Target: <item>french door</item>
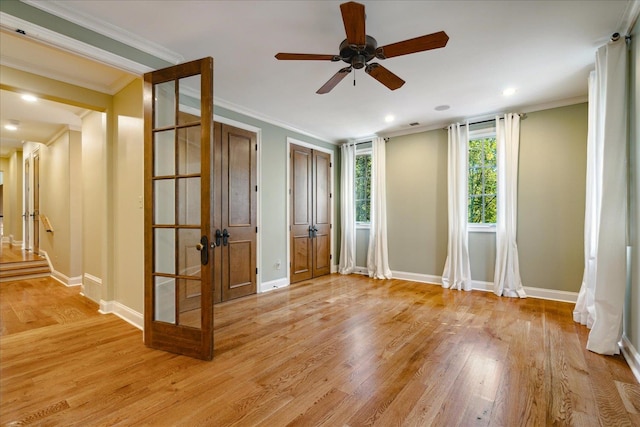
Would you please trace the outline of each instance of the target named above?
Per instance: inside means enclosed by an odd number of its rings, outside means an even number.
[[[33,210],[32,214],[33,222],[33,253],[39,254],[39,238],[40,234],[39,223],[40,222],[39,205],[40,200],[39,193],[40,158],[39,152],[35,152],[33,156]]]
[[[212,160],[213,132],[213,59],[209,57],[145,74],[144,79],[145,149],[145,344],[151,347],[207,360],[213,358],[213,292],[211,255],[215,244],[212,231],[212,214],[210,193],[213,187]]]
[[[330,154],[297,145],[290,144],[290,174],[291,192],[290,233],[291,239],[290,282],[293,283],[330,273],[331,259],[331,169]]]

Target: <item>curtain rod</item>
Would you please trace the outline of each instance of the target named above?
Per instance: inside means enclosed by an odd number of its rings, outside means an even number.
[[[486,123],[495,122],[495,119],[486,119],[488,120],[484,120],[473,122],[461,124],[460,126],[465,126],[470,125],[468,126]],[[523,120],[527,117],[526,113],[518,113],[518,116]],[[499,117],[499,120],[504,120],[504,117]],[[442,129],[448,129],[449,126],[446,126],[446,127]]]
[[[371,140],[367,141],[363,141],[355,143],[345,143],[351,145],[356,146],[364,144],[368,144],[374,142]],[[384,138],[383,138],[385,142],[388,142],[389,140],[390,139],[386,137]]]

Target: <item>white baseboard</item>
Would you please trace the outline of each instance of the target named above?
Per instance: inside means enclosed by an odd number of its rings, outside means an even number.
[[[333,264],[330,269],[330,271],[333,275],[333,273],[337,273],[338,271],[338,266],[337,264]]]
[[[362,267],[356,266],[354,269],[353,273],[357,274],[366,275],[368,276],[368,270],[366,267]]]
[[[88,273],[84,273],[82,280],[81,294],[92,300],[97,303],[100,303],[101,299],[102,291],[102,283],[101,279],[92,275]]]
[[[578,293],[558,290],[530,287],[525,286],[524,289],[528,297],[542,299],[573,303],[577,302]],[[442,285],[442,277],[432,275],[398,271],[392,271],[393,278],[396,278],[405,280],[438,285]],[[473,290],[477,290],[493,292],[493,282],[473,280]],[[365,269],[364,274],[367,274]]]
[[[623,335],[621,342],[619,344],[623,355],[628,364],[632,371],[637,381],[640,382],[640,355],[626,336]]]
[[[426,274],[397,271],[392,271],[392,277],[394,278],[423,283],[433,284],[438,285],[442,285],[442,278],[439,276],[430,275]]]
[[[100,304],[99,312],[103,314],[107,314],[111,313],[119,317],[140,330],[144,330],[144,318],[142,314],[116,301],[108,301],[100,300],[99,304]]]
[[[289,281],[287,277],[273,280],[266,282],[260,283],[259,288],[259,293],[262,293],[281,288],[288,286],[289,286]]]
[[[9,236],[3,236],[2,238],[2,242],[0,243],[5,244],[10,244],[11,240],[10,240]]]

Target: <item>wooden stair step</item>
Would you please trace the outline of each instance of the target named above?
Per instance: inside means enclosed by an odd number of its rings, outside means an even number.
[[[36,267],[44,267],[48,268],[48,261],[44,260],[37,260],[17,262],[13,262],[0,264],[0,272],[7,271],[15,271],[23,269],[35,268]]]
[[[12,277],[16,277],[28,275],[39,274],[50,274],[49,266],[38,266],[40,267],[23,268],[15,270],[8,270],[0,271],[0,278]]]

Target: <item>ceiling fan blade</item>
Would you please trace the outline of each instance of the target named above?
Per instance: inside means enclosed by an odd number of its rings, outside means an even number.
[[[365,70],[367,74],[368,74],[377,80],[391,90],[396,90],[404,85],[405,81],[400,78],[396,75],[381,65],[376,63],[373,63],[366,66]]]
[[[376,57],[383,59],[439,48],[445,47],[449,39],[448,35],[443,31],[395,43],[380,47],[376,51]]]
[[[312,54],[288,53],[279,53],[275,55],[275,59],[282,60],[322,60],[337,61],[341,59],[338,56],[336,60],[336,55]]]
[[[362,46],[366,46],[365,15],[365,6],[355,2],[349,2],[340,5],[344,25],[346,34],[347,40],[350,45]]]
[[[346,67],[341,69],[324,84],[316,93],[319,94],[324,94],[330,92],[345,76],[351,72],[351,67]]]

